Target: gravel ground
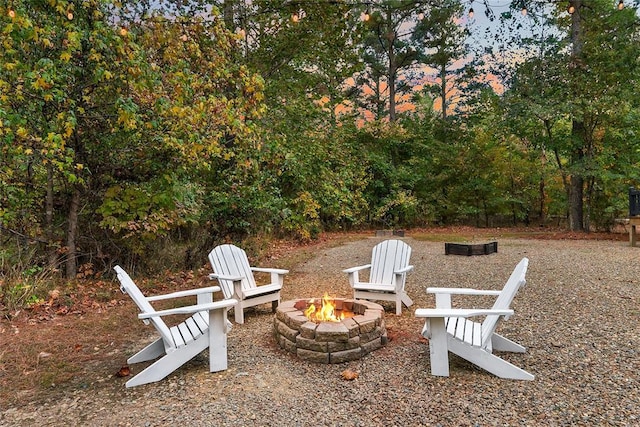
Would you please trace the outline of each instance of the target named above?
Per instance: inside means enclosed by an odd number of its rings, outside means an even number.
[[[408,239],[415,269],[407,281],[407,289],[416,304],[396,317],[392,304],[384,303],[390,340],[387,346],[357,361],[338,365],[320,365],[303,362],[279,349],[272,337],[272,316],[269,305],[247,312],[245,325],[235,325],[228,337],[229,370],[212,374],[208,372],[206,352],[158,383],[128,389],[124,387],[125,379],[110,377],[87,380],[87,385],[41,403],[0,411],[0,425],[81,425],[106,426],[209,425],[234,426],[519,426],[623,426],[640,424],[640,326],[640,248],[630,248],[625,241],[556,241],[499,239],[498,253],[486,256],[444,256],[444,244]],[[499,354],[505,359],[536,375],[534,381],[501,380],[450,354],[451,377],[441,378],[430,376],[428,342],[420,337],[422,322],[412,316],[415,308],[434,306],[433,297],[424,293],[427,286],[452,286],[500,289],[521,257],[530,258],[526,287],[517,295],[512,306],[516,314],[498,328],[502,334],[528,347],[526,354]],[[305,297],[318,297],[326,290],[335,297],[351,296],[344,268],[367,263],[377,238],[367,238],[338,247],[319,251],[314,258],[294,268],[284,281],[283,300]],[[490,305],[490,301],[466,296],[461,305]],[[345,381],[340,374],[347,368],[360,374],[354,381]],[[135,348],[123,350],[129,355]]]

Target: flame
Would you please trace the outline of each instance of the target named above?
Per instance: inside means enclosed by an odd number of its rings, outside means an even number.
[[[343,313],[338,314],[333,300],[326,291],[322,299],[322,306],[318,309],[315,304],[313,299],[309,302],[309,306],[304,312],[305,316],[312,321],[317,322],[327,321],[332,322],[339,322],[345,318],[345,314]]]

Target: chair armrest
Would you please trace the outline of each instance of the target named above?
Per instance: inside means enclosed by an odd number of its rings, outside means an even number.
[[[358,266],[350,268],[343,270],[344,273],[351,274],[357,271],[360,271],[371,267],[371,264],[367,264],[367,265]]]
[[[194,305],[164,310],[157,311],[149,313],[142,313],[138,315],[138,319],[145,319],[157,317],[180,314],[192,314],[203,311],[209,311],[217,309],[230,308],[237,304],[237,300],[233,299],[227,299],[211,303]]]
[[[220,280],[224,280],[237,281],[244,279],[243,278],[242,276],[227,276],[221,275],[214,273],[212,273],[208,276],[210,280],[216,279]]]
[[[513,315],[514,311],[510,309],[442,309],[436,308],[434,309],[417,309],[415,312],[415,317],[422,318],[434,318],[457,317],[461,317],[465,318],[477,316],[485,316],[492,315],[509,316]]]
[[[270,279],[272,285],[277,285],[282,287],[284,283],[284,275],[290,271],[283,269],[254,267],[250,267],[251,271],[254,272],[270,273]]]
[[[350,268],[343,270],[343,272],[348,274],[348,277],[349,283],[352,288],[357,285],[360,281],[359,276],[359,272],[363,270],[369,269],[371,268],[371,264],[365,264],[367,265],[363,265]]]
[[[275,273],[278,274],[283,275],[289,273],[289,270],[272,268],[251,267],[250,268],[251,270],[255,272]]]
[[[394,271],[395,274],[403,274],[412,271],[414,267],[413,265],[409,265],[401,269]]]
[[[495,290],[482,290],[466,288],[442,288],[428,287],[426,290],[427,293],[439,294],[462,295],[485,295],[498,296],[503,291]]]
[[[189,290],[175,292],[167,294],[152,296],[145,298],[149,301],[156,301],[177,298],[202,294],[207,293],[212,293],[221,291],[221,288],[218,286],[212,286],[210,287],[200,288]]]

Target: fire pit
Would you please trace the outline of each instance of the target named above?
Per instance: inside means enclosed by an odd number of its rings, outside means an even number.
[[[282,302],[277,309],[274,321],[274,333],[280,347],[306,361],[329,364],[333,364],[356,360],[369,353],[384,346],[388,341],[384,318],[384,309],[381,305],[363,300],[335,298],[331,299],[325,295],[323,299],[301,299]]]

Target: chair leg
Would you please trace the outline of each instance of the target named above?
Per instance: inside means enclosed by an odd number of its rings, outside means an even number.
[[[243,308],[241,303],[239,303],[235,305],[234,310],[234,314],[235,322],[238,324],[243,324],[244,322],[244,308]]]
[[[164,378],[208,347],[208,335],[201,335],[199,338],[185,346],[179,348],[174,351],[167,354],[149,366],[126,383],[127,388],[162,380]]]
[[[413,302],[409,296],[405,293],[403,292],[401,295],[401,299],[404,304],[408,307],[410,307],[413,303]]]
[[[402,300],[399,296],[397,297],[396,298],[396,315],[400,316],[402,313]]]
[[[165,349],[163,340],[160,338],[155,341],[144,348],[134,355],[130,357],[127,361],[128,364],[133,364],[146,361],[153,360],[165,354]]]
[[[442,317],[436,317],[432,318],[427,318],[425,322],[430,324],[426,328],[431,332],[431,337],[429,340],[430,359],[431,367],[431,374],[435,376],[440,376],[449,377],[448,347],[446,330],[444,320]]]
[[[492,348],[493,350],[509,352],[523,353],[527,351],[525,347],[510,340],[498,334],[494,333],[492,337]]]
[[[534,376],[526,371],[478,347],[473,347],[449,337],[448,341],[449,351],[501,378],[519,380],[533,380]]]
[[[226,309],[219,309],[209,311],[209,354],[210,372],[217,372],[227,369],[227,337],[226,333],[227,329]]]

